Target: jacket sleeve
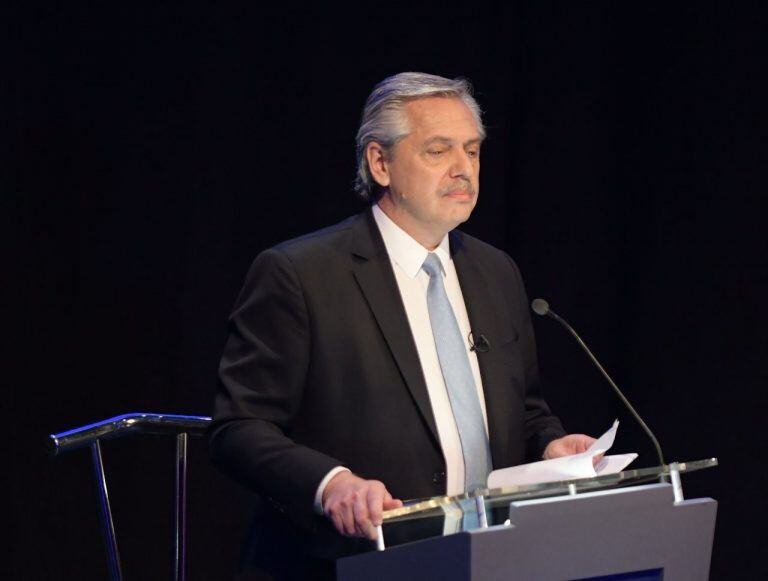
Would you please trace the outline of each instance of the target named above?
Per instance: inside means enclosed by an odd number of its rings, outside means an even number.
[[[515,311],[515,319],[521,322],[521,343],[523,350],[523,366],[525,389],[525,425],[526,455],[529,461],[535,461],[540,460],[547,445],[553,440],[566,435],[560,420],[552,413],[542,394],[539,375],[535,340],[527,295],[519,269],[511,258],[507,256],[513,267],[515,283],[517,287],[514,296],[519,299],[511,306]]]
[[[276,248],[261,253],[253,263],[229,321],[229,334],[220,364],[218,391],[215,401],[213,422],[209,431],[212,460],[221,470],[262,496],[275,508],[299,522],[312,516],[315,492],[323,477],[342,462],[291,440],[291,433],[304,393],[310,354],[310,319],[299,278],[288,257]]]

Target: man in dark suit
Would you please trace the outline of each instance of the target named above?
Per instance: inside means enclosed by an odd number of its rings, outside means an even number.
[[[358,190],[373,203],[369,210],[342,223],[263,252],[254,262],[232,315],[230,336],[222,359],[211,441],[212,457],[221,468],[258,493],[261,503],[245,558],[279,578],[333,570],[319,563],[366,548],[385,510],[401,506],[401,500],[459,493],[484,483],[488,470],[583,451],[593,440],[586,435],[567,435],[540,395],[533,334],[522,280],[515,264],[505,253],[453,229],[470,216],[479,191],[479,155],[484,133],[479,110],[466,82],[417,73],[403,73],[380,82],[368,99],[358,134]]]

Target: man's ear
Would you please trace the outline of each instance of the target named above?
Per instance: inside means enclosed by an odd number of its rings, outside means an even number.
[[[370,172],[373,178],[380,187],[387,187],[390,183],[390,179],[389,168],[387,162],[387,154],[383,147],[376,142],[370,142],[367,146],[365,152]]]

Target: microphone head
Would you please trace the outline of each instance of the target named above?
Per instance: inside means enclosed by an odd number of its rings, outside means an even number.
[[[532,309],[535,313],[539,315],[544,316],[548,314],[550,309],[548,302],[545,299],[537,298],[532,301],[531,305]]]

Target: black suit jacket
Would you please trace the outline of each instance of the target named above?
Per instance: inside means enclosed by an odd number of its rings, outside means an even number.
[[[381,480],[395,498],[410,499],[445,494],[445,466],[421,366],[389,258],[370,210],[332,227],[277,246],[260,254],[254,261],[230,319],[230,334],[220,366],[220,381],[211,433],[212,457],[222,469],[258,493],[269,507],[289,518],[285,521],[262,514],[273,526],[286,527],[306,552],[331,558],[360,548],[337,537],[326,519],[313,513],[313,499],[320,480],[335,466],[344,465],[362,477]],[[478,355],[487,412],[493,467],[501,468],[540,458],[546,444],[565,433],[540,395],[534,340],[527,301],[518,268],[507,254],[461,232],[450,233],[450,247],[474,335],[484,334],[492,348]]]

